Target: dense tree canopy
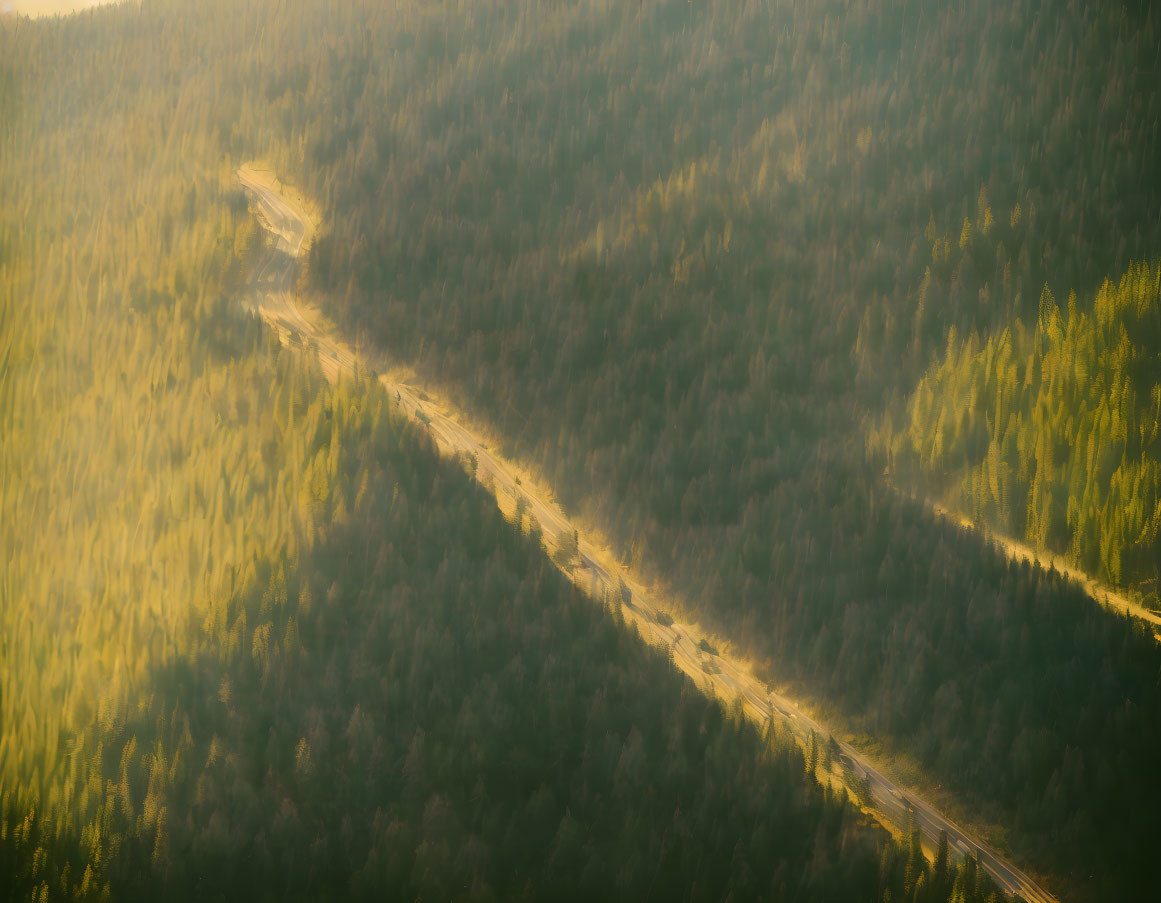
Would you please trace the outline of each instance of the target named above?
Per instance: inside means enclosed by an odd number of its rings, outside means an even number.
[[[1117,283],[1107,282],[1087,304],[1070,295],[1063,312],[1050,291],[1045,288],[1034,327],[1017,319],[1010,328],[982,340],[973,333],[965,340],[950,336],[946,356],[920,384],[912,401],[910,427],[903,448],[925,469],[959,482],[954,501],[976,517],[1026,539],[1036,547],[1065,553],[1080,566],[1116,587],[1130,587],[1156,606],[1161,562],[1161,303],[1157,267],[1133,266]]]
[[[1072,3],[806,3],[576,5],[484,4],[463,25],[424,5],[368,26],[366,64],[339,61],[277,100],[306,143],[283,159],[322,199],[333,227],[312,254],[314,284],[349,331],[376,339],[492,419],[571,504],[611,531],[627,559],[683,590],[685,612],[731,636],[779,677],[836,706],[851,725],[891,739],[974,805],[1013,828],[1007,840],[1044,870],[1067,875],[1068,890],[1097,899],[1132,895],[1149,880],[1142,825],[1161,800],[1115,775],[1149,768],[1158,742],[1160,656],[1147,635],[1094,608],[1057,578],[1002,564],[975,536],[941,525],[885,484],[877,455],[866,461],[863,427],[899,410],[954,325],[962,336],[1034,318],[1043,286],[1087,291],[1161,247],[1157,172],[1146,163],[1161,156],[1157,15],[1143,8]]]
[[[265,243],[206,120],[172,118],[174,96],[196,98],[172,72],[195,62],[171,55],[159,19],[116,8],[59,23],[0,25],[4,122],[0,126],[0,550],[0,896],[16,899],[658,899],[935,900],[988,898],[974,866],[930,867],[871,824],[841,789],[820,786],[791,739],[742,721],[739,711],[703,697],[668,661],[564,581],[535,540],[504,520],[488,497],[399,414],[382,388],[366,379],[328,385],[307,355],[283,348],[241,305]]]
[[[139,297],[137,320],[157,320],[147,338],[96,343],[124,361],[125,382],[149,368],[125,350],[189,349],[194,375],[203,332],[232,348],[198,394],[158,373],[177,410],[231,424],[231,407],[211,400],[246,381],[313,386],[263,343],[208,312],[254,245],[215,162],[264,156],[318,199],[329,228],[311,252],[312,289],[343,326],[442,382],[546,476],[568,504],[608,530],[628,561],[682,589],[679,607],[731,639],[767,673],[828,704],[837,717],[909,753],[968,806],[1011,827],[1005,843],[1077,899],[1136,898],[1152,887],[1148,823],[1161,806],[1161,790],[1125,777],[1149,772],[1161,743],[1161,655],[1149,635],[1097,608],[1057,577],[1006,563],[973,534],[940,523],[885,484],[878,450],[867,458],[867,426],[887,437],[949,335],[998,335],[1012,321],[1036,322],[1041,289],[1093,298],[1104,279],[1161,249],[1159,18],[1147,4],[786,0],[556,4],[540,0],[356,5],[313,0],[284,15],[274,3],[162,0],[52,23],[0,25],[4,209],[0,255],[15,312],[59,294],[76,307],[44,324],[42,356],[69,353],[64,324],[98,319],[80,299]],[[187,505],[219,505],[235,539],[203,568],[181,556],[189,536],[173,532],[174,573],[224,575],[189,590],[199,612],[251,584],[227,576],[253,560],[259,596],[280,561],[301,561],[332,510],[309,504],[311,479],[343,498],[302,417],[318,387],[254,402],[234,419],[284,417],[288,444],[198,458],[215,477],[174,476]],[[85,487],[85,468],[133,447],[110,428],[88,458],[53,438],[13,439],[5,473],[43,472],[42,485]],[[4,391],[50,424],[77,387],[45,395],[29,363]],[[86,594],[99,578],[48,557],[7,579],[7,599],[35,580],[76,577]],[[95,562],[133,544],[136,519],[123,532],[91,526]],[[253,540],[246,505],[279,517],[271,540]],[[117,567],[118,592],[145,606],[157,594],[133,592],[132,567]],[[91,391],[120,392],[115,368],[101,367]],[[260,482],[229,462],[260,459],[269,476]],[[198,516],[174,526],[163,514],[155,531],[203,530]],[[194,430],[160,464],[181,468]],[[61,630],[35,642],[68,645],[76,636]],[[39,482],[17,478],[15,492],[33,498]],[[103,181],[109,160],[122,167],[115,187]],[[150,553],[125,551],[147,573]],[[73,704],[79,724],[99,709]],[[158,418],[157,436],[183,420]]]

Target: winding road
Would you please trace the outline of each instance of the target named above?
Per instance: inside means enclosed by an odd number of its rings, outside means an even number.
[[[729,702],[740,698],[745,713],[761,725],[774,718],[807,748],[813,732],[820,751],[827,745],[834,751],[831,778],[843,781],[858,795],[869,793],[869,805],[876,817],[903,832],[912,818],[932,851],[945,830],[953,855],[974,857],[1000,888],[1031,903],[1056,903],[1055,898],[1036,885],[1028,876],[913,793],[894,784],[851,746],[837,738],[784,697],[756,678],[743,664],[717,652],[713,640],[694,627],[671,619],[654,595],[594,542],[582,535],[554,501],[552,493],[498,455],[462,424],[456,413],[412,385],[381,375],[380,379],[405,413],[426,426],[444,454],[474,457],[476,478],[493,492],[505,513],[520,509],[537,520],[551,550],[560,550],[559,536],[577,536],[577,554],[563,572],[597,599],[622,601],[622,611],[646,640],[671,650],[674,663],[708,693]],[[254,212],[277,240],[259,263],[254,281],[253,307],[286,342],[314,348],[329,379],[357,370],[385,372],[390,367],[371,352],[354,353],[318,313],[296,303],[295,288],[300,258],[308,248],[316,228],[306,211],[284,192],[273,175],[248,164],[237,175],[250,196]]]

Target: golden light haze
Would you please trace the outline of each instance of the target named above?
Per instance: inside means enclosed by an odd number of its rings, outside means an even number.
[[[33,17],[49,16],[59,14],[66,14],[96,6],[101,4],[102,0],[0,0],[0,12],[7,13],[17,13]]]

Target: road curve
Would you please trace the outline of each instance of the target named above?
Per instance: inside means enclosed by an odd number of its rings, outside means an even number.
[[[1032,903],[1057,903],[1056,899],[1038,886],[1027,875],[941,814],[915,794],[896,785],[851,746],[837,738],[788,700],[752,675],[744,665],[716,652],[711,639],[695,628],[671,619],[650,591],[577,530],[552,499],[551,491],[518,476],[516,468],[491,450],[449,412],[416,387],[382,376],[378,377],[404,412],[427,428],[444,454],[474,457],[476,478],[493,492],[501,509],[512,512],[523,498],[523,512],[536,518],[549,548],[560,549],[559,536],[577,536],[577,554],[571,566],[562,568],[572,581],[598,599],[621,600],[625,619],[634,623],[644,638],[671,651],[674,663],[708,693],[730,701],[740,699],[745,713],[761,725],[774,718],[807,747],[813,732],[820,747],[833,742],[840,752],[834,758],[835,776],[856,790],[868,788],[875,816],[903,831],[912,818],[932,850],[945,830],[953,856],[977,856],[980,865],[1003,891]],[[259,263],[254,280],[254,308],[277,332],[282,341],[314,348],[329,380],[357,369],[388,370],[387,364],[366,351],[357,355],[315,314],[296,303],[294,292],[299,259],[305,252],[314,229],[300,209],[279,194],[273,181],[246,167],[237,174],[252,199],[252,209],[277,240]]]

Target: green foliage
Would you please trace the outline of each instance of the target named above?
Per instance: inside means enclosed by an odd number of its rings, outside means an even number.
[[[1045,283],[1086,289],[1161,248],[1161,180],[1147,161],[1161,159],[1158,17],[1142,9],[1065,0],[942,4],[889,0],[858,4],[813,3],[476,4],[469,23],[437,7],[405,4],[364,21],[367,62],[338,61],[306,81],[287,133],[317,142],[286,162],[320,199],[334,228],[312,250],[312,284],[349,333],[360,330],[491,421],[585,519],[602,524],[633,565],[683,591],[685,614],[727,636],[774,677],[806,686],[860,729],[889,738],[924,763],[935,781],[1011,827],[1013,847],[1081,899],[1135,898],[1148,892],[1146,828],[1122,813],[1161,810],[1161,794],[1112,775],[1149,772],[1159,743],[1158,653],[1147,636],[1088,604],[1055,577],[1004,564],[977,538],[938,524],[882,484],[883,461],[865,459],[865,425],[900,409],[954,326],[963,337],[1032,316]]]
[[[490,499],[402,418],[380,386],[365,380],[328,385],[308,357],[282,349],[239,302],[269,249],[216,160],[247,129],[236,95],[208,89],[213,66],[185,68],[205,44],[148,9],[117,7],[82,18],[13,28],[0,19],[0,57],[25,85],[15,127],[0,132],[0,511],[0,637],[0,896],[32,900],[452,898],[871,899],[902,890],[897,846],[863,822],[844,797],[807,784],[802,756],[787,738],[767,738],[699,694],[668,662],[568,585],[544,558],[538,542],[507,525]],[[176,19],[228,42],[251,23],[191,11]],[[294,73],[262,87],[269,102],[300,83]]]
[[[105,484],[90,475],[92,510],[62,511],[101,544],[90,560],[118,564],[91,585],[118,584],[126,625],[102,608],[101,619],[171,656],[202,627],[156,629],[144,606],[212,605],[230,660],[277,674],[282,622],[261,610],[271,575],[284,570],[289,607],[305,578],[312,612],[328,597],[309,560],[356,508],[322,448],[294,446],[304,411],[330,412],[317,380],[217,314],[196,320],[241,279],[256,236],[210,161],[262,156],[319,200],[330,228],[311,252],[311,284],[342,324],[442,382],[536,464],[575,511],[606,526],[633,563],[685,590],[685,610],[780,677],[810,688],[860,729],[884,735],[919,758],[942,784],[1009,824],[1017,851],[1089,899],[1133,899],[1149,893],[1148,819],[1161,797],[1123,775],[1148,773],[1161,746],[1157,651],[1148,637],[1091,607],[1063,582],[1005,564],[976,540],[894,497],[864,458],[864,414],[896,410],[955,328],[964,337],[1032,319],[1044,283],[1092,294],[1100,280],[1161,248],[1158,109],[1157,16],[1132,5],[1027,0],[934,6],[920,0],[583,4],[527,2],[343,4],[305,2],[280,15],[272,4],[162,0],[55,23],[0,24],[0,112],[4,338],[20,368],[22,429],[3,465],[26,498],[4,540],[39,549],[47,505],[88,473],[87,446],[24,437],[34,404],[63,437],[64,407],[92,383],[95,400],[120,397],[117,367],[73,367],[34,376],[76,321],[100,339],[74,355],[104,354],[110,321],[143,321],[140,353],[180,352],[171,401],[201,433],[207,403],[224,418],[216,434],[177,437],[163,484],[193,516],[156,555],[164,576],[147,583],[158,526],[141,521],[142,496],[97,526]],[[102,677],[137,660],[136,646],[104,648],[99,670],[66,618],[63,629],[20,647],[40,668],[36,642]],[[2,580],[5,618],[29,586],[58,578],[89,599],[89,578],[50,552]],[[278,776],[317,781],[332,760],[302,730],[277,745]],[[223,376],[218,364],[272,374],[236,431],[219,395],[264,381]],[[242,537],[232,548],[188,536],[217,502],[219,472],[224,523]],[[109,745],[100,799],[145,798],[120,774],[122,743]],[[94,456],[117,457],[146,427],[119,419],[98,435]],[[4,684],[4,717],[27,724],[25,691],[40,699],[57,688],[47,677],[35,691]],[[906,856],[885,853],[884,891],[902,900]],[[136,313],[98,318],[74,300],[99,293]],[[290,444],[245,444],[259,417],[271,440],[282,423]],[[85,723],[99,711],[97,701],[47,707]],[[254,509],[279,526],[255,541],[244,514]],[[255,452],[269,481],[240,487]],[[64,680],[59,695],[97,694],[102,686]],[[244,684],[233,676],[210,694],[234,700]],[[561,848],[575,853],[581,830],[566,826]],[[189,589],[203,569],[226,583]],[[185,397],[191,380],[204,369],[203,396]],[[977,893],[967,869],[955,882],[961,895]],[[117,683],[142,689],[147,668]],[[256,765],[238,795],[263,784]],[[209,446],[237,440],[237,459]],[[144,370],[131,356],[125,384]]]
[[[910,424],[899,464],[906,466],[909,456],[925,470],[957,484],[954,502],[976,518],[1026,540],[1035,547],[1065,554],[1079,567],[1114,586],[1131,588],[1156,607],[1161,573],[1161,295],[1161,278],[1157,267],[1136,264],[1115,283],[1106,282],[1088,304],[1071,295],[1063,312],[1048,289],[1042,292],[1035,324],[1019,321],[981,342],[973,333],[966,341],[951,336],[945,357],[920,383],[910,405]]]

